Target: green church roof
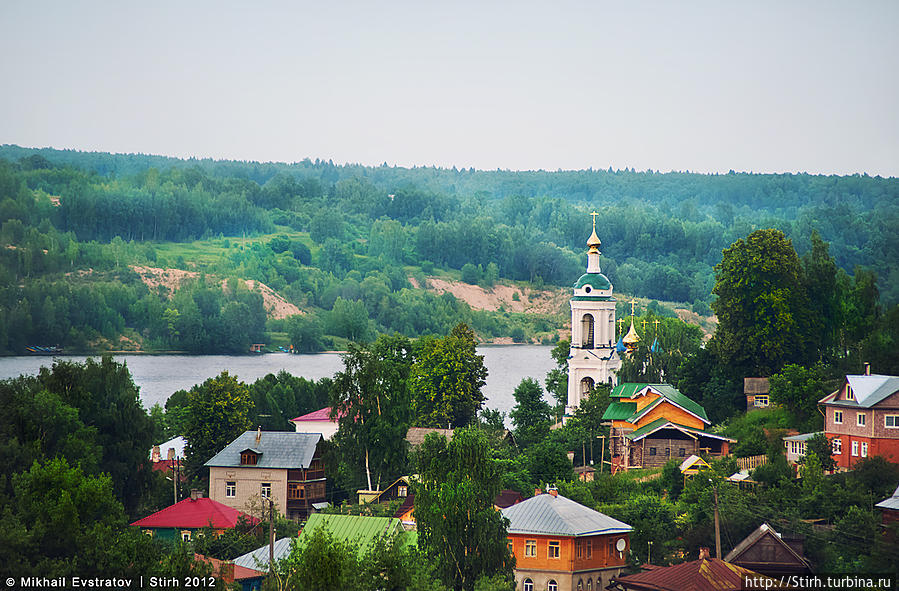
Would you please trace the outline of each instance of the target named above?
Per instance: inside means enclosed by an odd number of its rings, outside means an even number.
[[[608,278],[604,275],[600,273],[584,273],[574,285],[574,289],[579,289],[589,285],[591,288],[599,290],[609,290],[613,288]]]
[[[705,411],[703,407],[678,391],[677,389],[668,384],[628,383],[618,384],[612,391],[611,396],[614,399],[629,398],[646,387],[649,386],[663,398],[695,415],[705,422],[710,423]],[[637,419],[644,414],[643,411],[633,418]],[[647,411],[649,407],[643,410]]]
[[[612,401],[607,408],[601,418],[604,420],[627,420],[635,411],[637,406],[635,402],[626,402]]]

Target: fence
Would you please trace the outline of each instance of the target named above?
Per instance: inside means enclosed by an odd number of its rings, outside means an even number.
[[[752,470],[761,465],[767,464],[768,460],[767,455],[760,455],[752,456],[736,459],[738,465],[741,470]]]

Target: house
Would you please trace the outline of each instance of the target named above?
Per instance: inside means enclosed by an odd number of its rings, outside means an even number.
[[[759,589],[783,589],[778,580],[771,580],[755,572],[720,559],[709,558],[708,549],[702,548],[699,559],[672,566],[656,568],[635,574],[614,577],[607,589],[618,591],[742,591],[750,587],[744,586],[744,579],[748,577],[759,577]]]
[[[338,420],[340,417],[331,418],[332,407],[326,407],[292,419],[289,421],[294,424],[296,432],[301,433],[320,433],[325,440],[329,440],[338,432]]]
[[[522,494],[516,491],[508,489],[503,489],[496,496],[493,503],[496,510],[501,510],[521,502],[524,500]]]
[[[411,532],[407,533],[400,520],[395,518],[315,513],[309,517],[296,543],[301,547],[315,530],[321,528],[325,530],[336,540],[349,542],[357,544],[360,554],[364,554],[367,549],[380,537],[385,536],[391,537],[402,535],[401,544],[412,544],[417,543],[417,532]]]
[[[769,407],[771,404],[769,395],[770,387],[769,379],[761,377],[748,377],[744,379],[744,394],[746,398],[747,412],[756,409]]]
[[[225,586],[229,586],[236,582],[241,586],[242,591],[258,591],[261,587],[261,580],[267,573],[251,568],[240,566],[231,561],[225,561],[210,557],[205,556],[195,553],[194,558],[195,562],[204,562],[208,564],[212,567],[212,575],[220,579]],[[252,585],[252,581],[259,581],[256,585]]]
[[[408,497],[411,491],[411,488],[414,477],[410,476],[401,476],[382,491],[366,502],[377,504],[389,502],[396,499],[404,499]]]
[[[729,446],[736,441],[708,430],[711,424],[703,407],[682,394],[670,384],[624,383],[615,387],[611,393],[612,400],[601,419],[612,422],[609,443],[613,471],[662,466],[671,458],[685,458],[690,455],[724,456],[729,454]]]
[[[892,496],[876,504],[875,507],[882,509],[882,520],[881,522],[883,526],[895,525],[899,525],[899,488],[898,486]]]
[[[150,457],[151,467],[153,471],[158,471],[164,474],[169,474],[178,473],[178,482],[186,482],[187,478],[183,468],[185,453],[186,441],[183,437],[179,436],[158,445],[153,446],[150,452]]]
[[[514,573],[516,588],[526,591],[598,591],[605,588],[611,577],[618,575],[627,565],[630,526],[560,495],[553,489],[502,510],[503,516],[509,520],[508,540],[516,561]]]
[[[878,455],[893,463],[899,463],[899,376],[869,374],[869,366],[865,366],[867,372],[863,375],[848,375],[839,389],[819,401],[825,418],[825,434],[831,441],[834,459],[839,469],[850,469],[862,458]]]
[[[225,530],[236,527],[241,519],[252,525],[258,523],[258,519],[209,498],[202,497],[195,489],[188,498],[139,520],[135,521],[131,525],[139,528],[148,535],[166,540],[178,539],[191,540],[197,531],[210,526],[217,535]]]
[[[783,437],[787,462],[793,465],[797,465],[802,458],[806,455],[807,449],[807,443],[811,438],[823,432],[810,433],[791,435]]]
[[[262,505],[264,499],[271,499],[281,514],[291,519],[302,519],[311,513],[313,503],[326,501],[326,480],[321,458],[322,436],[318,433],[274,432],[246,431],[204,464],[209,470],[210,498],[239,510],[251,510]]]
[[[412,427],[407,430],[406,441],[414,448],[420,446],[423,442],[426,436],[431,433],[438,433],[444,436],[448,441],[452,439],[453,429],[427,428]]]
[[[406,498],[403,504],[394,512],[394,517],[400,520],[407,529],[411,529],[415,528],[414,508],[414,494],[410,493]],[[512,490],[504,489],[497,494],[494,499],[493,505],[496,510],[500,511],[523,501],[523,497],[519,492]]]
[[[274,543],[271,552],[268,543],[233,560],[236,576],[238,568],[247,569],[241,572],[242,577],[235,576],[235,581],[241,584],[241,591],[260,591],[264,577],[269,573],[269,558],[272,553],[276,563],[290,554],[292,547],[292,542],[295,538],[280,538]],[[253,577],[247,571],[252,571],[256,573]]]
[[[793,575],[810,574],[810,562],[804,557],[803,547],[804,536],[788,537],[783,536],[766,523],[763,523],[729,552],[723,559],[727,562],[773,578],[785,577]]]

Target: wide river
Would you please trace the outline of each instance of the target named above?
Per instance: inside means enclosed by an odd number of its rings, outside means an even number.
[[[224,355],[115,355],[116,360],[126,363],[139,390],[146,409],[157,403],[162,405],[173,392],[191,387],[226,370],[246,382],[252,382],[268,374],[284,370],[294,375],[312,379],[330,377],[343,368],[339,353],[299,355],[274,353],[270,354],[232,356]],[[487,399],[485,406],[508,414],[514,404],[513,391],[523,378],[532,377],[543,386],[546,373],[554,367],[550,346],[511,345],[479,347],[478,353],[483,355],[488,374],[483,391]],[[40,367],[52,365],[54,357],[18,356],[14,357],[0,357],[0,379],[36,373]],[[59,356],[62,360],[83,361],[85,356]],[[551,402],[549,395],[545,395],[546,400]]]

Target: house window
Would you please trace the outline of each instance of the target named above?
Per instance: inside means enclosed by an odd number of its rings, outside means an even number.
[[[586,556],[588,559],[592,557],[592,553],[593,541],[589,539],[585,540],[586,548]]]
[[[558,591],[558,586],[555,580],[550,580],[547,585],[547,591]]]
[[[181,530],[180,534],[181,536],[182,541],[190,541],[191,539],[191,530]]]
[[[271,496],[271,483],[267,483],[263,482],[265,483],[261,483],[261,496],[264,498],[270,498]]]
[[[610,558],[615,556],[615,544],[614,540],[609,540],[608,545],[609,554]]]
[[[685,457],[685,448],[679,448],[679,457]]]
[[[575,540],[575,551],[576,557],[577,559],[581,559],[583,557],[583,553],[582,540]]]
[[[884,424],[886,428],[899,428],[899,415],[885,415],[884,420]]]
[[[293,482],[289,482],[287,488],[287,496],[288,500],[299,500],[305,498],[305,487],[301,483]]]
[[[650,447],[649,451],[649,455],[652,456],[658,455],[657,454],[657,448],[653,447]]]
[[[840,438],[836,438],[832,440],[832,448],[833,452],[832,453],[836,455],[841,455],[842,451],[841,449],[842,447]]]
[[[840,410],[835,410],[834,413],[834,424],[842,424],[843,422],[843,412]]]
[[[525,579],[523,587],[524,591],[534,591],[534,586],[533,581],[529,578]]]
[[[847,384],[846,395],[846,399],[849,400],[855,400],[854,393],[851,386]]]
[[[866,414],[864,413],[858,413],[857,416],[857,426],[862,427],[866,426]]]
[[[256,453],[247,451],[248,452],[241,452],[241,465],[256,465],[258,457]]]
[[[868,453],[868,442],[861,442],[861,457],[867,457]]]
[[[670,448],[666,448],[665,452],[665,456],[666,458],[670,458],[671,452]]]
[[[226,484],[225,496],[228,498],[234,498],[236,495],[236,481],[227,481]]]
[[[537,557],[537,547],[536,540],[526,540],[525,547],[525,557]]]
[[[769,407],[769,395],[756,395],[754,398],[754,403],[756,407]]]
[[[548,545],[548,558],[560,558],[560,541],[550,541]]]
[[[855,457],[858,456],[858,441],[852,441],[851,446],[851,456]]]
[[[398,493],[397,493],[399,497],[406,497],[407,495],[407,486],[400,485],[399,487],[398,485]]]
[[[507,539],[507,548],[510,554],[514,554],[513,547],[513,542],[510,538],[508,541]]]
[[[795,441],[791,441],[790,444],[790,452],[793,454],[797,454],[797,442]]]

